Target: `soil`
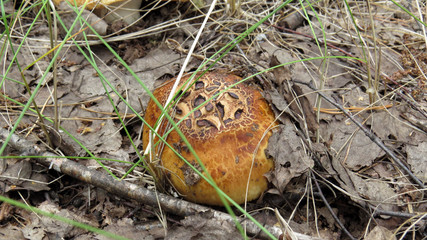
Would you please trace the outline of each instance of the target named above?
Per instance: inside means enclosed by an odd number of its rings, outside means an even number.
[[[425,34],[426,8],[410,1],[404,7],[425,22],[421,24],[395,4],[380,2],[370,5],[365,2],[349,2],[350,16],[346,5],[329,1],[316,3],[305,15],[297,3],[289,4],[260,25],[219,60],[214,54],[281,5],[274,2],[243,1],[234,11],[223,2],[216,6],[184,71],[193,72],[213,55],[218,61],[209,71],[228,71],[248,79],[245,84],[257,86],[273,109],[279,123],[270,140],[266,154],[275,159],[275,169],[266,175],[270,187],[258,200],[243,205],[262,225],[285,229],[284,223],[301,239],[423,239],[427,237],[426,224],[427,206],[424,192],[427,179],[427,104],[426,87],[427,59]],[[0,98],[3,152],[0,167],[0,188],[3,197],[36,207],[44,211],[130,239],[238,239],[243,237],[234,223],[216,219],[216,212],[227,212],[225,208],[207,206],[210,210],[183,214],[145,202],[129,195],[120,193],[101,179],[94,184],[90,178],[79,177],[75,174],[44,165],[53,159],[33,157],[47,152],[69,159],[85,169],[101,173],[117,182],[121,181],[167,195],[179,205],[184,200],[170,187],[155,186],[153,178],[141,162],[143,117],[150,97],[149,92],[178,74],[208,10],[210,4],[200,1],[194,2],[173,2],[142,3],[143,18],[132,26],[120,21],[107,24],[85,9],[82,16],[90,16],[98,32],[103,34],[104,43],[88,30],[73,29],[74,38],[66,38],[67,33],[60,25],[54,46],[66,39],[64,46],[48,53],[51,48],[49,29],[46,17],[35,19],[38,9],[33,6],[21,16],[9,39],[2,35]],[[0,213],[0,237],[6,239],[109,239],[113,237],[68,223],[18,206],[2,198]],[[64,11],[61,15],[69,28],[76,17],[74,13]],[[8,15],[18,10],[8,1],[3,8]],[[265,237],[249,231],[248,236],[255,239]],[[35,106],[45,119],[38,118]],[[25,146],[19,146],[19,139],[25,140]],[[4,25],[0,25],[3,34],[7,31]],[[280,236],[292,239],[291,233]],[[13,139],[7,139],[13,128]],[[55,110],[59,121],[55,124]]]

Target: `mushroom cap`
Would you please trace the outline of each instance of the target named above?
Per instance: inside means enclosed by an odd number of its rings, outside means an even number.
[[[270,107],[257,88],[241,83],[222,93],[210,101],[205,103],[209,98],[242,79],[238,76],[221,72],[208,72],[195,82],[176,105],[173,117],[175,122],[183,120],[178,126],[194,149],[218,187],[239,204],[244,203],[245,199],[247,183],[249,179],[248,202],[257,198],[267,189],[268,182],[264,175],[272,169],[274,165],[272,159],[268,159],[264,151],[267,147],[269,138],[272,134],[270,130],[265,134],[271,123],[276,124],[274,115]],[[213,187],[196,173],[168,147],[161,148],[157,144],[155,153],[162,149],[158,157],[160,161],[150,164],[166,177],[178,193],[188,200],[199,203],[213,205],[223,205],[218,194]],[[197,161],[174,129],[167,137],[167,142],[189,162],[199,170],[202,170]],[[162,112],[151,99],[148,105],[145,115],[146,122],[153,127]],[[173,79],[155,90],[153,94],[161,104],[165,104],[175,79]],[[149,127],[144,127],[143,138],[144,149],[148,144],[149,140]],[[203,103],[203,106],[184,119],[183,118],[193,109]],[[166,127],[165,121],[158,130],[159,134],[165,133]],[[190,75],[186,75],[181,79],[180,86],[184,84]],[[153,142],[160,140],[155,137]],[[255,150],[259,143],[259,150]],[[250,177],[249,174],[252,166],[252,171]]]

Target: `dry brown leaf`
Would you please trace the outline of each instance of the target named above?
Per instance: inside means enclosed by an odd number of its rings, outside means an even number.
[[[62,238],[71,238],[78,235],[82,234],[85,230],[75,227],[67,223],[57,220],[51,218],[46,216],[40,216],[34,213],[32,213],[28,223],[25,227],[22,228],[22,232],[27,239],[42,240],[46,237],[50,238],[54,236]],[[76,214],[66,209],[60,209],[56,204],[51,202],[46,201],[37,206],[40,210],[55,214],[59,216],[67,218],[76,221],[94,226],[99,227],[96,221],[90,220],[86,218],[80,214]]]
[[[413,145],[406,145],[406,149],[408,157],[408,163],[411,167],[412,172],[423,182],[427,182],[427,158],[426,160],[427,152],[427,142],[422,142],[415,146]]]
[[[200,240],[223,239],[241,239],[242,237],[234,225],[227,221],[222,221],[213,217],[213,212],[204,212],[199,214],[186,217],[185,219],[181,220],[182,226],[173,226],[168,230],[168,234],[165,239],[168,240],[191,240],[196,239]]]
[[[21,228],[14,226],[10,224],[3,225],[5,226],[0,227],[0,236],[2,236],[2,238],[10,240],[20,240],[24,239]]]
[[[116,222],[105,227],[104,230],[112,233],[122,237],[134,240],[152,240],[161,238],[165,238],[164,237],[165,230],[159,222],[149,223],[145,223],[146,227],[136,225],[132,219],[128,218],[122,218]],[[111,238],[102,235],[98,235],[95,239],[102,240],[108,240]],[[160,230],[159,233],[153,234],[155,229]]]
[[[396,240],[396,237],[394,233],[386,228],[381,226],[375,226],[368,234],[365,239],[366,240]]]
[[[0,179],[3,184],[2,187],[4,187],[3,192],[15,191],[24,189],[26,190],[37,191],[50,190],[47,184],[48,182],[48,177],[44,174],[38,173],[33,170],[31,163],[24,159],[7,159],[6,162],[7,166],[5,171],[1,174]]]
[[[381,149],[374,143],[361,131],[355,125],[347,125],[342,122],[335,121],[328,124],[322,124],[321,128],[321,134],[325,139],[329,139],[329,136],[333,135],[333,140],[331,144],[330,151],[335,161],[339,161],[349,169],[356,171],[363,167],[371,165],[374,160],[384,155]]]
[[[293,178],[298,177],[305,173],[314,166],[314,161],[305,154],[304,148],[299,137],[295,131],[292,123],[289,121],[279,126],[278,131],[274,133],[270,138],[268,147],[266,153],[275,159],[275,170],[267,175],[267,177],[282,194],[286,186]]]
[[[362,178],[356,173],[343,166],[343,164],[336,159],[332,159],[329,163],[325,160],[321,161],[323,166],[337,181],[340,187],[344,189],[352,200],[364,206],[367,201],[373,206],[377,206],[381,209],[390,210],[392,211],[397,210],[397,205],[402,203],[397,200],[398,196],[393,187],[386,180]]]
[[[58,14],[60,12],[60,17],[66,28],[65,30],[60,24],[59,30],[62,37],[65,37],[75,20],[78,14],[80,14],[75,12],[75,7],[70,5],[67,1],[62,1],[57,7]],[[106,35],[108,25],[105,21],[94,14],[91,11],[84,9],[81,13],[80,17],[86,20],[88,25],[91,25],[98,34],[102,36]],[[87,26],[85,23],[82,27],[80,24],[76,24],[72,30],[70,35],[75,35],[76,40],[84,40],[83,30],[82,32],[81,29],[85,30],[86,37],[89,39],[98,39],[91,29],[87,28]]]

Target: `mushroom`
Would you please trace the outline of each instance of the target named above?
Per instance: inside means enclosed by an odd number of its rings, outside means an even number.
[[[222,72],[208,72],[201,76],[190,88],[176,104],[172,116],[175,122],[180,122],[178,126],[199,157],[206,169],[220,189],[239,204],[244,203],[248,179],[249,185],[247,196],[248,202],[257,198],[267,189],[268,182],[264,175],[273,169],[273,160],[267,157],[264,150],[268,147],[268,140],[272,133],[269,129],[270,124],[275,125],[275,117],[269,105],[257,88],[241,83],[224,92],[222,91],[242,78]],[[159,144],[154,148],[160,160],[149,164],[165,177],[178,193],[186,199],[193,202],[211,205],[223,205],[222,201],[214,188],[191,168],[168,147],[163,147]],[[197,169],[201,171],[199,164],[175,130],[172,130],[166,139],[170,146]],[[161,113],[157,105],[151,100],[148,104],[145,116],[146,122],[153,128]],[[165,104],[175,79],[173,79],[155,90],[153,94],[161,104]],[[149,128],[145,127],[143,133],[143,144],[145,149],[149,142]],[[162,124],[157,133],[162,134],[167,131],[167,124]],[[180,82],[181,87],[190,75],[186,75]],[[197,106],[201,106],[187,117],[184,117]],[[153,144],[160,139],[153,137]],[[219,95],[209,100],[215,93]]]
[[[105,22],[111,23],[117,20],[124,19],[122,20],[128,24],[131,24],[137,20],[140,16],[139,9],[143,0],[102,0],[98,1],[94,0],[67,0],[71,5],[75,5],[79,7],[84,5],[87,1],[86,9],[91,10],[93,9],[96,14],[101,17],[105,15]],[[58,5],[64,0],[54,0],[54,4]],[[106,15],[108,11],[110,14]]]

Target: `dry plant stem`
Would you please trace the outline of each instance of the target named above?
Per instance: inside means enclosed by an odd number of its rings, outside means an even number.
[[[40,122],[40,126],[45,134],[45,136],[47,140],[49,146],[52,147],[53,145],[48,133],[48,131],[45,124],[44,119],[37,104],[33,98],[32,103],[33,105],[38,117],[38,121]],[[25,84],[25,86],[30,97],[32,94],[32,92],[27,82],[23,72],[21,72],[21,76]]]
[[[172,100],[175,94],[176,90],[177,89],[181,79],[189,62],[203,30],[208,20],[210,15],[213,11],[216,4],[217,0],[213,0],[204,20],[196,36],[192,45],[189,50],[186,58],[176,79],[176,81],[172,88],[169,96],[167,100],[164,105],[164,107],[167,107]],[[151,151],[151,147],[152,143],[150,142],[145,150],[144,155],[146,155]],[[161,124],[160,124],[155,128],[155,133],[156,131],[157,133],[160,128]],[[159,119],[159,122],[163,121],[164,115],[162,114]]]
[[[172,197],[168,195],[160,193],[156,193],[145,188],[125,181],[119,181],[108,175],[86,167],[74,161],[65,158],[61,158],[57,155],[48,151],[44,152],[40,151],[38,147],[26,140],[21,138],[17,134],[12,134],[9,146],[22,153],[20,155],[37,156],[43,156],[46,158],[34,158],[37,162],[43,165],[87,183],[103,189],[118,196],[135,200],[143,204],[156,207],[159,203],[163,209],[168,212],[180,216],[188,216],[210,211],[216,220],[229,224],[235,224],[233,219],[229,214],[214,210],[208,207],[196,204]],[[256,235],[267,240],[267,236],[251,221],[246,219],[240,219],[242,223],[247,223],[247,233],[250,235]],[[264,226],[268,231],[278,238],[282,235],[282,230],[275,226]],[[317,238],[302,234],[294,233],[300,240],[317,240]],[[0,141],[4,141],[10,133],[6,130],[0,127]]]
[[[57,27],[56,14],[50,15],[51,10],[55,13],[55,7],[51,7],[52,2],[48,2],[50,3],[46,5],[46,17],[48,24],[50,45],[51,49],[55,48],[55,45],[57,45],[57,40],[58,36]],[[53,67],[53,87],[54,115],[53,121],[54,125],[54,128],[57,132],[59,129],[59,119],[58,106],[57,102],[58,100],[57,87],[58,83],[57,66],[57,59],[53,59],[54,54],[55,56],[55,51],[54,51],[49,54],[50,59],[51,57],[53,62],[54,60]]]
[[[422,181],[415,176],[402,162],[401,160],[397,158],[395,154],[387,147],[384,144],[380,138],[378,137],[370,130],[357,120],[342,106],[331,99],[314,87],[312,82],[308,83],[297,81],[293,81],[296,83],[302,84],[307,86],[313,90],[327,101],[339,109],[364,132],[367,137],[368,137],[375,143],[402,169],[421,189],[425,189],[425,186]]]
[[[351,234],[345,227],[336,215],[323,194],[316,177],[315,174],[316,173],[311,173],[312,179],[314,180],[317,190],[318,188],[319,194],[320,196],[325,205],[332,216],[339,225],[344,232],[350,239],[355,240],[357,240]]]

